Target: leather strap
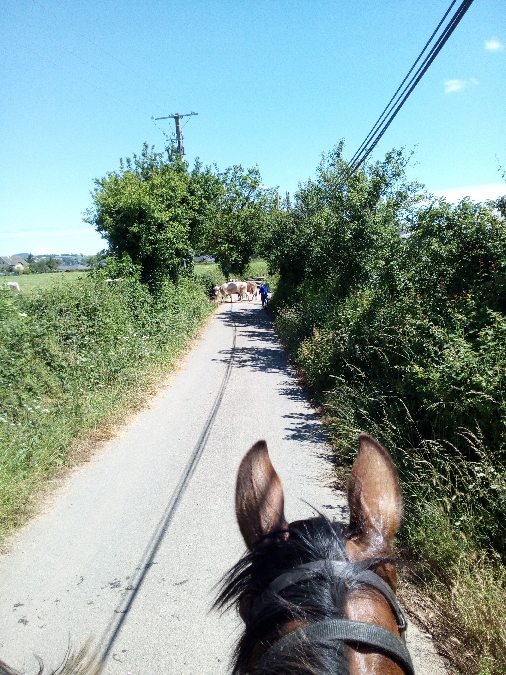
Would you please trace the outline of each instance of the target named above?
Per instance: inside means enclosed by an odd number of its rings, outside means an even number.
[[[269,585],[268,589],[277,594],[284,589],[290,586],[314,577],[322,573],[330,574],[338,578],[342,578],[346,577],[347,568],[351,569],[350,563],[346,561],[319,560],[313,562],[301,565],[286,573],[279,576]],[[399,630],[403,634],[407,628],[407,618],[394,593],[390,586],[377,574],[369,570],[365,570],[361,572],[353,575],[354,580],[372,587],[381,592],[389,604],[395,616]]]
[[[374,572],[369,570],[365,570],[356,577],[357,581],[372,587],[381,592],[388,602],[396,618],[398,628],[403,638],[404,638],[404,634],[407,629],[407,617],[394,592],[390,586],[379,575]]]
[[[378,625],[342,619],[332,619],[318,622],[294,631],[282,637],[264,654],[259,663],[263,668],[268,663],[272,663],[281,658],[285,651],[295,646],[303,649],[305,643],[320,643],[324,645],[330,641],[336,641],[345,642],[348,646],[361,645],[379,649],[402,666],[408,675],[415,675],[411,657],[404,643],[390,631]]]
[[[279,593],[283,589],[300,582],[311,578],[322,572],[329,572],[337,577],[345,576],[344,572],[349,563],[330,560],[318,560],[313,562],[301,565],[286,573],[280,575],[268,586],[269,590],[275,593]]]

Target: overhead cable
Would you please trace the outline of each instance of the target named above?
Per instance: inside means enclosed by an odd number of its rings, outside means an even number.
[[[352,175],[365,161],[374,149],[405,102],[445,44],[471,5],[474,0],[463,0],[463,1],[415,72],[410,76],[416,66],[430,45],[457,0],[453,0],[445,14],[392,98],[390,100],[364,141],[349,162],[349,169],[348,176]]]
[[[435,36],[457,0],[453,0],[450,6],[436,28],[425,45],[420,54],[397,89],[371,130],[355,154],[351,161],[352,161],[361,154],[360,153],[385,117],[399,92],[410,75]]]

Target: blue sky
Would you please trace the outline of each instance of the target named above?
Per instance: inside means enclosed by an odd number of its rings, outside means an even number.
[[[81,218],[89,205],[93,179],[119,167],[119,159],[141,150],[144,140],[162,150],[165,132],[172,133],[173,121],[153,123],[151,116],[198,111],[183,128],[188,161],[198,156],[205,164],[259,166],[265,184],[293,193],[298,183],[312,176],[322,154],[344,137],[347,157],[352,157],[449,5],[449,0],[366,0],[196,0],[176,1],[90,0],[3,0],[0,10],[0,255],[21,252],[96,252],[106,244]],[[372,158],[381,158],[390,147],[417,148],[409,175],[425,184],[429,190],[454,198],[466,194],[482,200],[506,191],[498,166],[506,167],[506,17],[503,0],[476,0],[377,147]]]

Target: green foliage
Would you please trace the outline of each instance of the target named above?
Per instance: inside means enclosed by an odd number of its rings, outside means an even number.
[[[124,253],[118,256],[111,255],[109,256],[96,256],[97,260],[92,269],[91,274],[94,278],[103,280],[114,281],[126,279],[140,281],[141,279],[141,266],[134,263],[128,254]]]
[[[336,377],[341,391],[344,386],[360,394],[353,396],[357,407],[355,428],[369,428],[372,422],[379,428],[384,419],[401,434],[388,440],[396,447],[417,447],[421,442],[432,441],[447,447],[449,453],[479,465],[481,458],[469,437],[480,438],[480,447],[489,448],[500,473],[504,476],[506,464],[506,405],[504,400],[506,363],[506,318],[503,314],[506,271],[506,236],[502,224],[488,207],[467,202],[454,206],[443,203],[420,209],[415,223],[403,229],[410,236],[398,239],[386,262],[354,284],[343,299],[341,279],[330,272],[325,286],[318,285],[314,279],[306,279],[295,287],[285,285],[285,295],[295,295],[297,302],[279,307],[283,288],[278,299],[277,324],[282,335],[317,392],[330,401],[336,396]],[[506,503],[491,489],[482,491],[476,503],[483,512],[467,535],[505,554],[505,528]],[[468,490],[460,484],[456,474],[452,488],[458,492]],[[460,518],[458,509],[454,509],[456,521]]]
[[[200,285],[189,279],[182,279],[176,286],[168,280],[162,283],[155,297],[135,274],[125,275],[126,260],[118,262],[108,261],[108,273],[112,273],[111,264],[118,264],[116,282],[107,281],[104,270],[81,278],[80,283],[55,285],[43,291],[10,297],[8,293],[0,292],[0,533],[2,537],[23,515],[23,508],[33,486],[67,462],[75,439],[99,426],[136,400],[157,374],[170,367],[190,337],[194,334],[209,311],[210,305]]]
[[[260,189],[261,179],[257,168],[245,170],[239,165],[220,173],[217,168],[204,167],[197,160],[191,172],[188,166],[172,148],[167,150],[167,157],[145,146],[140,156],[133,155],[133,159],[121,160],[120,169],[96,180],[93,195],[93,207],[86,212],[85,221],[95,226],[108,242],[110,253],[117,258],[126,253],[140,270],[142,280],[155,288],[168,276],[175,282],[179,277],[192,274],[194,250],[214,255],[226,277],[231,274],[242,275],[251,257],[257,252],[273,201],[273,191]]]
[[[30,271],[33,273],[39,274],[55,272],[61,263],[60,259],[53,256],[48,257],[50,258],[44,258],[37,260],[32,261],[30,265]]]
[[[216,286],[219,286],[225,282],[225,278],[220,270],[213,268],[195,272],[195,279],[203,288],[207,296],[211,299],[215,299],[215,294],[214,290]]]
[[[107,251],[103,250],[94,255],[86,256],[84,260],[84,264],[91,268],[92,270],[101,267],[104,263],[104,262],[107,257]]]
[[[351,288],[371,282],[381,268],[387,265],[402,243],[399,235],[407,218],[413,214],[415,206],[424,198],[417,183],[408,183],[404,177],[404,168],[407,163],[401,152],[389,152],[384,162],[368,167],[367,172],[359,172],[346,180],[347,165],[342,157],[343,143],[323,159],[317,170],[316,180],[301,186],[296,194],[294,209],[279,213],[265,244],[270,271],[279,272],[283,281],[296,285],[306,280],[320,284],[322,280],[331,283],[336,298],[344,298]]]
[[[221,173],[216,173],[221,187],[220,193],[214,204],[212,217],[203,222],[199,233],[202,249],[211,254],[219,264],[226,279],[232,275],[242,278],[252,257],[258,253],[270,223],[270,218],[274,203],[275,190],[261,187],[261,177],[258,168],[244,170],[242,166],[234,166]]]
[[[380,439],[391,451],[400,472],[406,504],[403,539],[417,557],[419,571],[427,580],[428,592],[436,594],[447,620],[473,649],[477,658],[471,671],[477,673],[486,662],[487,672],[499,673],[506,643],[504,562],[506,558],[506,229],[493,204],[475,204],[466,199],[456,205],[432,199],[404,179],[405,160],[400,153],[392,152],[382,161],[347,179],[340,147],[320,165],[316,180],[303,185],[297,193],[294,210],[280,213],[268,247],[270,268],[280,272],[280,280],[272,303],[278,331],[291,355],[322,403],[338,457],[345,462],[351,461],[358,433],[365,430]],[[484,594],[481,578],[496,579],[498,586]],[[481,628],[487,615],[488,636]]]
[[[171,149],[167,150],[167,158],[145,145],[140,156],[133,155],[133,159],[121,160],[119,172],[109,172],[106,177],[95,180],[95,189],[93,193],[93,208],[86,213],[85,221],[95,226],[108,242],[110,252],[118,257],[126,253],[140,269],[143,281],[158,287],[167,276],[176,282],[180,275],[190,274],[193,264],[193,233],[208,210],[216,180],[209,170],[203,170],[198,163],[191,174],[178,154]]]

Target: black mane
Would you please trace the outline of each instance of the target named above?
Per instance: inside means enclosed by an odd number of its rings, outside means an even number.
[[[294,619],[312,623],[322,620],[345,618],[344,609],[346,593],[361,586],[355,579],[363,569],[374,567],[381,561],[373,560],[356,563],[349,562],[345,552],[348,528],[321,516],[292,523],[287,531],[275,533],[257,544],[254,550],[243,557],[222,580],[221,591],[214,606],[223,610],[239,605],[246,625],[235,649],[233,675],[245,675],[252,672],[249,664],[281,637],[279,627]],[[275,671],[267,664],[263,667],[261,661],[254,669],[255,675],[343,675],[349,672],[345,645],[333,641],[323,644],[319,640],[318,644],[304,644],[304,654],[297,653],[284,657],[282,662],[277,661]],[[349,563],[342,578],[337,578],[329,571],[285,588],[278,594],[266,589],[274,579],[298,566],[318,560],[340,561]]]

